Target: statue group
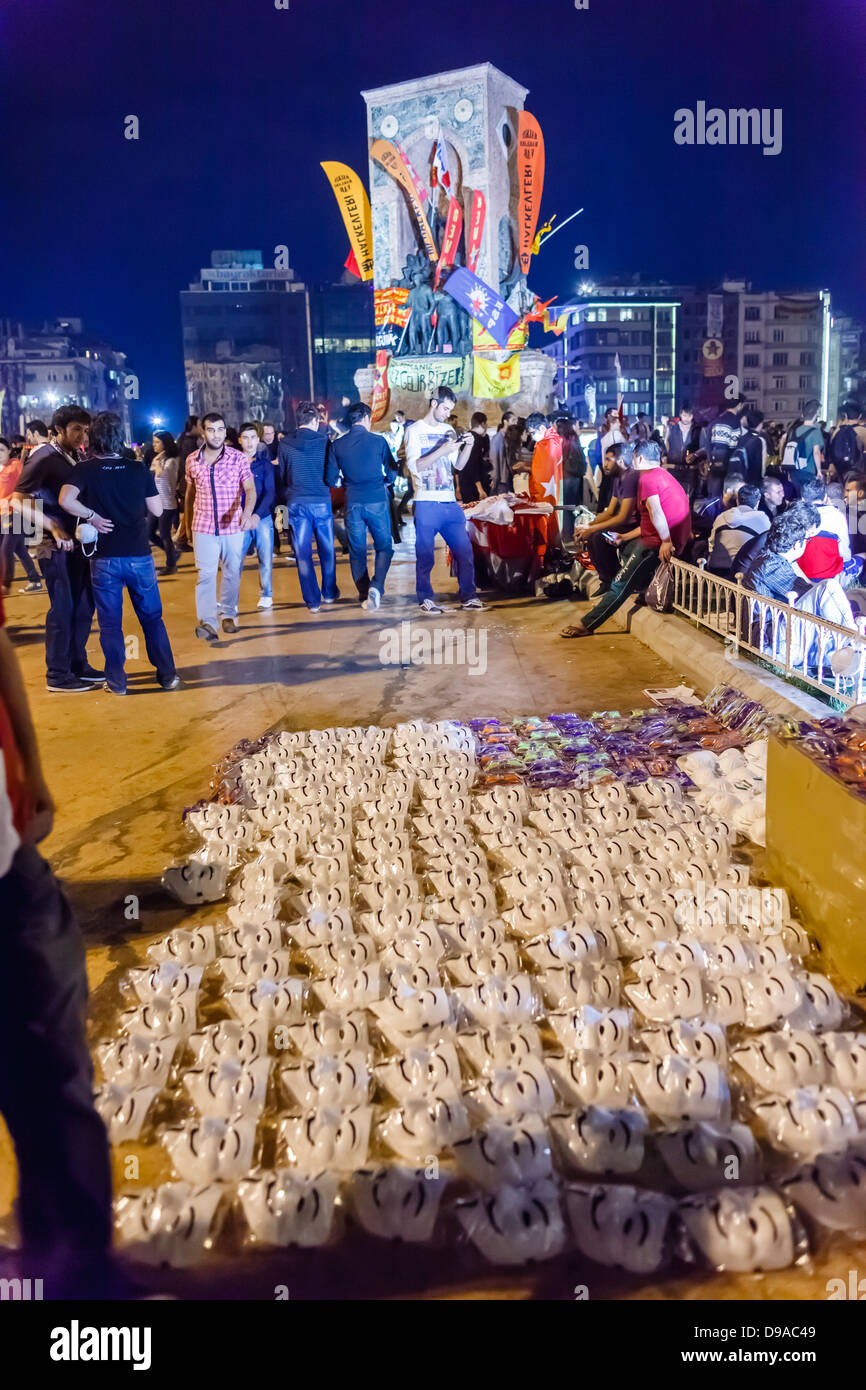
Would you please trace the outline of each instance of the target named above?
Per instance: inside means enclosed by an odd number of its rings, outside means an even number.
[[[462,355],[472,352],[472,320],[442,286],[434,288],[435,266],[421,249],[408,255],[398,286],[409,289],[407,304],[411,313],[404,336],[395,356],[423,356],[439,352]],[[459,263],[459,258],[455,258],[455,265]]]

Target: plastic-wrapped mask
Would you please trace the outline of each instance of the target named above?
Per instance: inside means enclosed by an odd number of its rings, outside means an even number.
[[[436,965],[429,966],[417,963],[402,962],[393,966],[390,972],[390,987],[393,994],[402,989],[408,989],[415,991],[439,989],[443,987],[444,982]]]
[[[504,1025],[484,1030],[471,1030],[457,1034],[457,1045],[477,1075],[492,1075],[495,1071],[522,1066],[529,1057],[543,1058],[543,1047],[537,1027],[533,1024],[526,1023],[519,1025]]]
[[[634,1060],[631,1064],[631,1074],[644,1103],[652,1113],[662,1119],[697,1120],[715,1120],[727,1118],[730,1106],[730,1097],[725,1071],[718,1063],[710,1061],[695,1061],[674,1055],[663,1059],[659,1058]]]
[[[690,1238],[708,1264],[715,1269],[736,1272],[753,1272],[788,1268],[796,1258],[795,1242],[788,1210],[779,1194],[767,1187],[725,1188],[708,1195],[683,1198],[678,1205],[679,1216]]]
[[[419,901],[423,897],[416,879],[401,881],[390,879],[386,882],[378,881],[370,883],[360,883],[357,890],[370,910],[385,908],[393,912],[399,911],[413,901]]]
[[[108,1082],[94,1094],[95,1107],[106,1125],[110,1143],[114,1145],[138,1139],[140,1135],[154,1100],[159,1093],[157,1086],[134,1086]]]
[[[471,1128],[466,1108],[460,1099],[438,1096],[408,1099],[400,1109],[385,1112],[376,1129],[378,1139],[400,1158],[413,1163],[424,1163],[431,1154],[436,1154],[469,1135]]]
[[[231,1019],[207,1026],[189,1037],[188,1044],[193,1054],[195,1066],[203,1070],[215,1061],[231,1061],[246,1066],[261,1058],[267,1058],[269,1045],[269,1028],[263,1020],[244,1025]]]
[[[355,850],[356,858],[362,863],[371,863],[381,856],[391,859],[395,856],[403,855],[410,851],[410,847],[408,833],[402,832],[387,836],[376,836],[370,839],[355,839]]]
[[[610,1174],[634,1174],[643,1166],[645,1152],[645,1136],[649,1124],[643,1113],[635,1107],[612,1109],[600,1107],[591,1107],[572,1113],[553,1115],[550,1120],[550,1128],[558,1143],[565,1165],[577,1172],[602,1176]]]
[[[560,926],[567,922],[573,915],[567,904],[560,889],[554,888],[545,892],[541,892],[502,914],[514,934],[523,938],[534,938],[551,927]]]
[[[606,962],[597,966],[590,963],[548,969],[537,977],[545,1001],[551,1009],[563,1012],[571,1011],[586,1005],[599,1009],[607,1009],[619,1005],[622,985],[622,970],[617,962]]]
[[[704,999],[700,972],[695,969],[688,969],[679,974],[657,973],[653,976],[647,976],[638,985],[626,985],[624,991],[629,1001],[649,1021],[662,1023],[669,1022],[676,1018],[697,1018],[704,1012]]]
[[[674,940],[658,940],[649,945],[643,958],[633,961],[633,967],[638,975],[645,978],[654,978],[658,973],[681,974],[688,970],[696,969],[702,973],[706,968],[707,960],[705,951],[701,943],[693,939],[684,936]]]
[[[624,1108],[630,1103],[631,1087],[628,1058],[623,1056],[604,1057],[598,1054],[584,1052],[578,1055],[560,1058],[552,1056],[546,1058],[546,1065],[560,1095],[566,1104],[582,1107],[597,1105],[614,1109]]]
[[[457,985],[471,986],[491,975],[507,978],[520,972],[521,967],[515,943],[507,942],[489,952],[470,952],[447,962],[448,974]]]
[[[242,900],[233,903],[227,910],[228,921],[233,927],[262,926],[271,924],[278,918],[280,910],[280,893],[276,891],[266,891],[259,894],[245,894]]]
[[[258,860],[245,865],[235,879],[230,890],[231,899],[237,902],[251,896],[256,897],[274,892],[275,886],[273,869],[271,860],[265,862]]]
[[[179,1037],[156,1038],[145,1035],[133,1035],[106,1042],[95,1048],[105,1082],[133,1089],[150,1086],[157,1092],[163,1089],[167,1083],[171,1069],[180,1041]]]
[[[654,778],[649,778],[646,782],[630,787],[631,796],[640,804],[646,807],[666,807],[681,803],[683,799],[682,789],[679,783],[670,779]]]
[[[505,831],[518,829],[522,824],[521,814],[517,811],[501,808],[496,808],[488,811],[476,811],[469,819],[481,836],[498,835]]]
[[[287,926],[286,932],[301,948],[306,950],[346,938],[352,939],[354,932],[352,918],[348,909],[342,909],[330,914],[315,911],[308,917]]]
[[[195,1264],[214,1246],[221,1223],[217,1210],[226,1190],[220,1185],[197,1186],[182,1182],[171,1182],[138,1193],[121,1195],[115,1202],[115,1221],[118,1244],[136,1260],[150,1264],[183,1267]]]
[[[120,1026],[127,1035],[141,1034],[160,1039],[176,1037],[186,1038],[196,1026],[196,1001],[194,996],[186,996],[178,1000],[159,998],[132,1010],[124,1011],[120,1016]]]
[[[465,818],[470,815],[473,807],[469,795],[464,796],[455,791],[448,794],[436,795],[427,789],[432,787],[433,783],[429,780],[418,786],[421,793],[420,809],[423,814],[434,816],[443,813],[458,816]],[[452,787],[458,785],[451,782]]]
[[[348,881],[326,885],[315,885],[298,894],[298,899],[302,912],[309,914],[320,912],[326,915],[334,914],[340,909],[350,909],[350,891]]]
[[[771,1143],[777,1148],[805,1158],[814,1158],[817,1154],[841,1151],[857,1137],[858,1129],[857,1120],[849,1099],[840,1088],[828,1086],[806,1086],[793,1091],[786,1096],[767,1097],[753,1102],[752,1110],[764,1126]]]
[[[313,990],[326,1009],[340,1011],[367,1007],[384,998],[387,990],[387,982],[385,973],[380,964],[376,963],[357,970],[353,968],[338,972],[326,980],[318,980],[313,985]]]
[[[631,861],[623,866],[618,881],[619,892],[624,900],[633,900],[651,906],[653,898],[669,885],[669,875],[664,866]]]
[[[321,1173],[312,1177],[284,1168],[247,1179],[238,1185],[238,1196],[252,1243],[280,1247],[295,1246],[310,1248],[321,1246],[329,1240],[333,1230],[339,1179],[335,1174]]]
[[[787,1018],[795,1025],[792,1017],[804,1001],[804,986],[785,968],[777,968],[771,971],[765,971],[744,977],[742,984],[745,1007],[745,1025],[751,1029],[764,1029]]]
[[[829,1079],[827,1060],[819,1041],[806,1031],[787,1031],[781,1032],[764,1032],[745,1042],[733,1051],[732,1059],[762,1091],[785,1096],[798,1087],[824,1084]]]
[[[456,891],[448,898],[431,904],[431,908],[438,920],[447,923],[458,923],[470,917],[482,918],[495,916],[497,911],[495,889],[487,882],[474,891]]]
[[[846,1232],[861,1238],[866,1232],[866,1152],[861,1141],[844,1153],[818,1155],[813,1163],[803,1168],[781,1186],[786,1198],[816,1223],[828,1230]]]
[[[138,999],[144,1004],[159,999],[174,1001],[184,999],[195,1000],[200,989],[203,967],[199,965],[183,967],[172,961],[166,961],[154,967],[129,970],[127,978]]]
[[[297,1104],[304,1110],[311,1110],[320,1105],[342,1109],[366,1104],[369,1096],[370,1075],[366,1053],[356,1049],[335,1057],[323,1054],[311,1059],[306,1059],[297,1067],[284,1068],[279,1076],[292,1102]]]
[[[244,808],[236,804],[224,804],[217,802],[210,802],[186,812],[183,818],[184,825],[203,837],[219,828],[232,824],[239,824],[246,818]]]
[[[176,1170],[182,1179],[193,1183],[232,1182],[246,1176],[252,1166],[257,1124],[257,1115],[247,1114],[232,1120],[216,1117],[207,1117],[187,1121],[179,1127],[163,1131],[161,1138]]]
[[[560,1045],[567,1054],[587,1050],[606,1056],[628,1051],[630,1043],[631,1011],[627,1009],[598,1010],[589,1005],[572,1012],[560,1013],[553,1012],[548,1015],[548,1021]]]
[[[668,1231],[676,1203],[664,1194],[623,1186],[570,1184],[566,1191],[566,1204],[576,1243],[581,1252],[596,1263],[643,1275],[657,1272],[669,1261]]]
[[[668,915],[659,911],[640,907],[624,912],[621,917],[615,924],[614,931],[620,953],[627,958],[643,957],[659,941],[669,941],[675,933]]]
[[[324,1010],[313,1018],[288,1028],[288,1038],[295,1051],[304,1058],[315,1058],[321,1055],[341,1055],[358,1049],[367,1056],[369,1052],[369,1042],[367,1016],[363,1010],[347,1013]]]
[[[629,806],[629,793],[623,784],[615,782],[607,782],[590,788],[583,794],[583,805],[588,808],[603,808],[609,805]]]
[[[486,791],[475,796],[474,801],[480,810],[487,811],[498,809],[509,809],[521,814],[528,810],[529,800],[525,787],[521,785],[503,785],[493,787]]]
[[[338,937],[324,945],[307,948],[307,954],[317,974],[326,978],[343,971],[361,968],[374,962],[377,958],[377,947],[372,937],[363,935]]]
[[[457,1216],[466,1234],[485,1259],[494,1264],[506,1266],[522,1265],[528,1261],[548,1259],[560,1254],[566,1243],[566,1234],[557,1188],[554,1182],[542,1181],[527,1187],[502,1187],[497,1192],[483,1195],[457,1205]]]
[[[188,931],[178,929],[168,934],[162,941],[153,944],[147,948],[148,959],[155,963],[166,961],[172,961],[181,966],[196,965],[205,965],[215,960],[216,952],[214,930],[213,926],[204,926]]]
[[[738,977],[726,976],[705,985],[706,1011],[707,1017],[712,1021],[724,1027],[729,1027],[743,1024],[745,1020],[745,1005],[742,981]]]
[[[543,1116],[529,1112],[518,1119],[490,1119],[483,1127],[454,1145],[454,1156],[459,1174],[485,1191],[494,1192],[506,1185],[525,1185],[554,1178],[550,1142]]]
[[[553,928],[533,942],[524,945],[524,951],[539,969],[554,968],[560,965],[577,964],[585,961],[597,963],[603,958],[598,939],[590,927],[571,922],[563,926]]]
[[[393,970],[397,965],[410,964],[422,964],[432,968],[437,966],[445,952],[445,943],[439,930],[433,922],[422,921],[417,929],[397,932],[382,954],[382,962],[386,970]]]
[[[552,806],[541,809],[535,809],[528,812],[527,821],[545,837],[555,832],[572,828],[580,829],[584,823],[583,811],[578,809],[566,806]]]
[[[830,982],[825,976],[809,971],[803,978],[803,998],[800,1007],[788,1014],[786,1020],[788,1026],[822,1032],[839,1029],[844,1021],[845,1006]]]
[[[490,1118],[503,1117],[517,1118],[528,1113],[547,1115],[554,1108],[556,1101],[553,1088],[541,1057],[531,1056],[512,1068],[494,1071],[474,1086],[466,1095],[473,1113]]]
[[[866,1096],[866,1034],[831,1032],[823,1035],[820,1040],[831,1074],[824,1079],[830,1080],[835,1085],[859,1097]]]
[[[299,855],[305,852],[308,838],[306,831],[299,826],[282,822],[273,828],[267,843],[268,849],[287,865],[293,867]]]
[[[466,852],[475,846],[471,835],[464,826],[451,832],[443,832],[425,836],[416,840],[416,845],[421,854],[428,858],[445,857],[461,852]]]
[[[409,1048],[402,1054],[389,1059],[376,1068],[377,1079],[399,1103],[423,1095],[437,1095],[459,1100],[462,1082],[459,1060],[453,1043],[442,1041],[433,1046]]]
[[[427,871],[434,892],[439,898],[450,899],[456,894],[472,894],[489,885],[489,879],[486,869],[467,869],[455,866],[444,873]]]
[[[706,970],[711,979],[725,976],[742,977],[785,962],[773,958],[775,953],[771,949],[764,955],[750,943],[733,933],[729,933],[717,941],[705,943]]]
[[[511,903],[521,903],[549,890],[562,887],[562,880],[558,867],[553,862],[546,864],[527,864],[500,878],[499,887]]]
[[[381,1238],[417,1243],[426,1243],[432,1239],[442,1196],[450,1180],[447,1175],[431,1177],[422,1169],[395,1164],[377,1169],[363,1169],[354,1173],[346,1189],[346,1198],[353,1217],[368,1234]]]
[[[783,945],[791,956],[800,959],[810,953],[813,948],[808,933],[800,924],[792,921],[781,924],[779,932]],[[769,932],[765,939],[770,939]]]
[[[256,828],[260,834],[272,832],[284,822],[286,815],[286,808],[282,799],[283,792],[274,788],[275,797],[280,798],[269,804],[255,806],[248,811],[249,820]]]
[[[701,1019],[678,1019],[668,1024],[643,1029],[639,1035],[639,1040],[654,1057],[665,1057],[671,1053],[694,1060],[712,1060],[724,1065],[726,1061],[726,1038],[724,1026]]]
[[[357,876],[361,881],[370,882],[380,879],[385,880],[391,879],[410,878],[414,873],[411,852],[407,850],[402,853],[388,854],[380,853],[367,863],[362,863],[357,866]]]
[[[612,870],[603,864],[597,864],[591,867],[573,863],[569,870],[569,879],[575,890],[586,895],[607,894],[614,898],[619,898],[615,877]]]
[[[505,979],[494,977],[470,987],[457,987],[452,991],[462,1014],[470,1023],[483,1028],[495,1027],[499,1025],[533,1023],[539,1012],[539,1003],[531,977],[524,973]]]
[[[429,876],[433,873],[447,875],[450,871],[462,876],[468,873],[480,874],[483,880],[488,878],[486,858],[477,846],[468,846],[463,848],[457,847],[454,851],[430,856],[427,861],[426,868]],[[463,883],[463,877],[455,881]]]
[[[271,1063],[269,1056],[262,1056],[245,1066],[229,1058],[211,1062],[201,1069],[188,1070],[183,1076],[183,1083],[200,1115],[211,1115],[219,1117],[246,1115],[260,1116],[265,1103]]]
[[[193,906],[204,903],[219,901],[225,897],[227,884],[227,866],[210,862],[205,863],[200,859],[192,859],[184,863],[167,868],[162,875],[162,884],[177,900],[184,904]]]
[[[387,997],[368,1005],[384,1035],[401,1052],[411,1040],[420,1039],[420,1035],[449,1026],[451,1022],[451,1006],[448,994],[444,988],[419,990],[404,987],[400,987]]]
[[[763,1176],[763,1160],[755,1137],[746,1125],[735,1123],[726,1126],[704,1121],[659,1133],[656,1143],[662,1160],[680,1186],[691,1192],[714,1189],[728,1179],[748,1184],[760,1183]]]
[[[391,906],[381,907],[372,912],[358,914],[358,925],[360,930],[372,936],[380,944],[390,942],[399,932],[416,930],[424,918],[424,902],[417,900],[397,909]]]
[[[372,1107],[363,1106],[344,1110],[323,1107],[302,1117],[282,1119],[279,1126],[279,1136],[290,1162],[294,1162],[302,1172],[314,1174],[330,1169],[340,1172],[351,1172],[365,1164],[367,1157],[373,1113]]]
[[[606,842],[599,827],[591,825],[575,826],[549,832],[549,838],[560,852],[574,862],[582,862],[589,865],[604,858]]]
[[[234,1017],[244,1023],[262,1020],[270,1024],[299,1022],[303,1014],[307,982],[298,976],[279,981],[261,980],[254,983],[234,986],[228,990],[224,997],[227,1006]]]
[[[288,950],[271,951],[260,948],[253,948],[234,955],[226,955],[219,960],[219,970],[230,985],[251,983],[261,979],[278,980],[288,977],[291,968],[290,964],[291,956]]]
[[[608,804],[604,806],[596,808],[589,806],[585,808],[585,818],[588,823],[597,825],[608,833],[618,833],[628,829],[635,824],[637,818],[633,808],[627,805]]]
[[[439,836],[450,836],[464,829],[464,818],[458,814],[441,812],[434,815],[417,815],[412,817],[412,821],[416,835],[425,838],[435,838]]]
[[[506,930],[503,922],[495,920],[471,918],[458,923],[445,923],[441,925],[441,933],[449,952],[455,954],[464,954],[471,951],[478,952],[494,950],[505,942]]]
[[[240,853],[250,850],[254,847],[258,831],[256,826],[248,822],[222,826],[211,832],[204,839],[199,858],[206,862],[230,867],[237,864]]]

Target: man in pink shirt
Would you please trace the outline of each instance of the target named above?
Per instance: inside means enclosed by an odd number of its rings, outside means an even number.
[[[226,444],[226,424],[221,414],[211,411],[202,420],[205,438],[203,445],[188,457],[186,467],[185,513],[188,533],[192,533],[194,556],[198,572],[196,592],[197,636],[210,642],[217,641],[220,616],[223,633],[236,633],[241,570],[247,542],[245,532],[256,529],[259,519],[254,512],[256,488],[249,462],[244,453]],[[216,590],[217,572],[222,569],[219,603]]]
[[[646,589],[658,565],[681,553],[692,533],[688,495],[678,481],[661,467],[659,446],[651,441],[636,445],[633,456],[633,466],[640,474],[638,492],[639,526],[617,538],[622,558],[619,569],[609,590],[581,621],[564,629],[560,636],[571,638],[590,636],[625,600],[628,594]]]

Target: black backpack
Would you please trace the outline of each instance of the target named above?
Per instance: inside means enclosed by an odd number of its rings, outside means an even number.
[[[851,425],[846,424],[839,427],[831,439],[829,449],[830,461],[839,469],[850,471],[856,469],[862,457],[863,452],[855,428]]]

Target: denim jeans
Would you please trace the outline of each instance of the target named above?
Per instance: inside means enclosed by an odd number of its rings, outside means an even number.
[[[414,513],[416,560],[416,591],[418,602],[434,598],[430,579],[435,557],[435,536],[441,535],[452,552],[456,564],[460,599],[465,601],[476,596],[474,557],[466,526],[465,514],[457,502],[422,501],[415,501]]]
[[[90,636],[94,607],[89,561],[77,545],[72,551],[54,550],[46,559],[40,559],[39,564],[48,592],[50,606],[45,621],[45,637],[47,677],[50,684],[79,674],[89,666],[85,647]]]
[[[198,622],[217,628],[220,615],[237,617],[242,562],[247,546],[247,534],[242,531],[230,535],[193,532],[193,546],[198,575],[195,598]],[[220,596],[217,604],[217,573],[221,569]]]
[[[13,1141],[18,1165],[18,1207],[24,1273],[46,1279],[46,1297],[84,1297],[79,1275],[87,1265],[109,1259],[112,1181],[107,1134],[93,1103],[93,1069],[85,1032],[88,989],[82,936],[69,905],[47,863],[31,845],[19,848],[7,873],[0,880],[3,963],[0,979],[0,1108]]]
[[[19,559],[29,581],[33,582],[40,579],[39,572],[27,548],[25,536],[19,532],[14,532],[11,528],[2,534],[0,541],[0,582],[7,587],[14,581],[15,558]]]
[[[274,540],[274,525],[270,515],[260,518],[257,529],[244,533],[246,537],[245,555],[254,545],[257,555],[261,593],[262,597],[272,597],[272,583]]]
[[[352,576],[362,600],[367,598],[371,586],[367,563],[367,530],[372,537],[375,553],[374,577],[371,584],[382,594],[393,554],[392,524],[389,499],[383,497],[382,501],[371,503],[358,502],[348,503],[346,507],[345,520],[350,556],[350,567]]]
[[[106,682],[116,690],[126,690],[125,658],[126,653],[123,629],[123,596],[126,589],[143,632],[148,658],[155,669],[159,682],[164,685],[175,677],[175,664],[162,614],[162,605],[153,558],[149,555],[125,557],[94,557],[90,560],[94,596],[99,627],[100,641],[105,658]]]
[[[322,598],[333,601],[340,597],[337,585],[333,514],[331,502],[289,502],[288,517],[292,533],[299,580],[303,598],[308,607],[314,608],[320,605]],[[322,574],[321,590],[316,573],[312,551],[314,535]]]
[[[658,550],[644,545],[639,538],[620,546],[621,563],[609,590],[594,607],[582,619],[583,626],[591,630],[599,626],[621,606],[629,594],[647,587],[659,563]]]

